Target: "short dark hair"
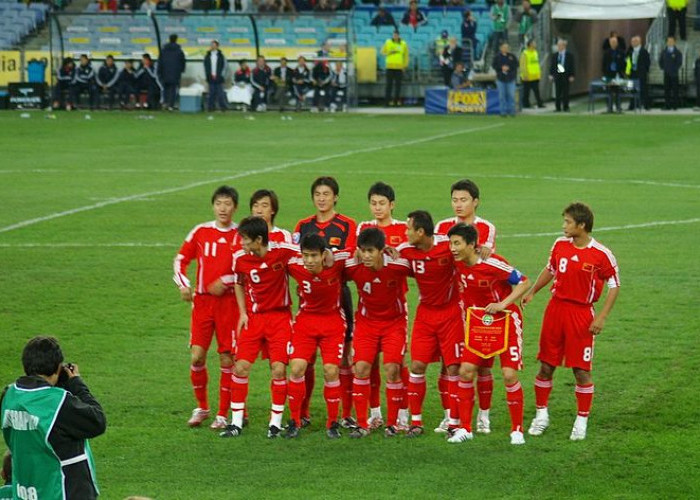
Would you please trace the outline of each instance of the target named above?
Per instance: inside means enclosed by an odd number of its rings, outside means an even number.
[[[107,60],[111,60],[109,59],[113,60],[114,59],[113,55],[109,54],[108,54],[105,59]]]
[[[673,39],[675,41],[676,39],[674,35],[668,35],[666,39],[668,41],[669,39]]]
[[[263,189],[259,189],[253,193],[250,199],[249,208],[252,210],[254,204],[258,201],[265,197],[269,197],[270,201],[271,207],[273,211],[271,218],[271,222],[274,223],[274,220],[279,210],[279,202],[278,198],[276,194],[273,190]]]
[[[357,241],[357,247],[362,248],[372,247],[382,251],[386,245],[386,239],[384,233],[379,228],[373,227],[369,227],[360,232]]]
[[[467,191],[471,195],[473,199],[480,199],[480,194],[478,186],[472,181],[468,179],[462,179],[452,184],[451,189],[451,195],[455,191]]]
[[[280,59],[280,63],[282,61],[288,62],[288,59],[285,57],[281,57]]]
[[[212,205],[218,197],[228,197],[232,199],[236,208],[238,205],[239,195],[236,189],[230,186],[223,185],[215,190],[211,198]]]
[[[6,484],[10,484],[12,480],[12,462],[11,460],[12,456],[9,450],[4,453],[2,464],[2,474]]]
[[[178,35],[176,34],[171,34],[169,37],[170,44],[171,43],[176,43],[178,39]]]
[[[377,182],[371,186],[368,192],[368,200],[370,200],[372,195],[384,196],[391,202],[395,201],[395,193],[393,188],[389,185],[381,181]]]
[[[216,44],[217,48],[220,45],[218,40],[214,39],[210,42]]]
[[[326,250],[327,246],[326,242],[323,237],[322,237],[316,233],[311,233],[306,235],[301,239],[300,246],[301,250],[314,251],[318,251],[322,253]]]
[[[64,359],[62,352],[57,340],[53,337],[45,336],[36,336],[28,341],[23,350],[22,357],[22,362],[26,376],[39,375],[50,376],[56,373]]]
[[[262,217],[254,216],[250,216],[243,219],[238,226],[238,233],[254,241],[260,236],[262,239],[261,243],[266,246],[269,242],[268,227],[267,223]]]
[[[585,231],[589,233],[592,232],[594,223],[594,215],[592,209],[587,204],[580,202],[573,202],[566,207],[562,212],[562,216],[567,215],[571,216],[577,225],[583,223]]]
[[[144,58],[148,60],[148,61],[152,61],[152,59],[150,55],[151,54],[145,53],[143,55],[142,53],[142,58]]]
[[[414,230],[423,229],[426,236],[433,236],[434,232],[434,225],[432,217],[429,212],[422,210],[417,210],[409,213],[407,218],[412,220],[412,225]]]
[[[83,58],[85,58],[89,60],[89,56],[86,54],[84,53],[80,55],[81,60]]]
[[[477,245],[478,241],[478,231],[476,227],[472,225],[463,223],[460,222],[452,227],[448,232],[447,235],[449,237],[456,235],[460,237],[465,241],[467,245]]]
[[[336,197],[339,195],[339,186],[337,181],[333,177],[327,176],[321,176],[314,180],[311,186],[310,192],[313,199],[314,192],[317,187],[321,186],[325,186],[330,187]]]

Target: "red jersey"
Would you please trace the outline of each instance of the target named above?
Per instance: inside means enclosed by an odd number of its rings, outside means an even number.
[[[586,305],[592,304],[598,300],[602,292],[603,282],[607,282],[609,288],[620,287],[619,271],[616,260],[611,251],[593,238],[585,248],[577,248],[573,243],[573,238],[561,237],[554,242],[546,268],[554,275],[554,280],[551,290],[553,296],[560,299]]]
[[[404,243],[397,248],[402,258],[408,260],[419,290],[419,300],[421,305],[435,308],[453,304],[459,301],[459,295],[457,287],[455,264],[449,245],[449,240],[446,236],[433,235],[433,247],[428,251],[423,251],[408,243]]]
[[[493,254],[486,260],[479,259],[475,265],[468,266],[463,262],[456,263],[460,277],[460,281],[463,288],[462,297],[465,307],[484,307],[491,303],[503,301],[512,291],[512,287],[519,284],[527,278],[514,268],[502,257]]]
[[[495,248],[496,229],[494,225],[490,222],[475,215],[473,226],[478,230],[478,245],[487,247],[494,251],[496,247]],[[463,221],[456,217],[453,217],[439,221],[435,228],[435,234],[446,235],[451,228],[458,223]]]
[[[279,228],[275,226],[268,233],[268,242],[287,243],[292,244],[292,237],[291,233],[287,230]],[[242,248],[240,237],[237,233],[233,241],[231,248],[232,253],[234,253]]]
[[[358,237],[361,231],[370,227],[375,227],[379,229],[384,233],[386,240],[386,245],[390,247],[397,247],[401,244],[407,242],[406,232],[407,226],[406,222],[392,219],[391,224],[384,226],[379,226],[375,220],[361,222],[358,226],[357,231]]]
[[[236,283],[244,285],[247,297],[246,304],[247,311],[254,313],[283,309],[289,309],[291,302],[287,270],[288,261],[300,251],[298,246],[285,243],[273,243],[268,243],[268,251],[263,258],[246,252],[242,249],[237,251],[233,256],[233,270]]]
[[[233,223],[225,228],[219,228],[214,221],[198,225],[191,230],[174,260],[174,282],[181,288],[190,287],[191,283],[187,275],[187,269],[192,259],[197,259],[197,281],[196,294],[206,294],[208,286],[218,279],[226,276],[231,277],[232,255],[230,249],[232,242],[237,235],[237,225]]]
[[[356,259],[350,259],[345,264],[345,279],[355,282],[358,291],[359,301],[357,310],[359,314],[373,321],[392,321],[407,315],[406,300],[407,278],[411,273],[409,262],[405,259],[400,259],[393,260],[384,254],[384,266],[378,271],[366,266]]]
[[[299,221],[296,226],[293,236],[293,243],[298,244],[301,240],[301,238],[308,234],[318,234],[323,237],[329,247],[333,249],[354,249],[356,245],[356,224],[354,220],[341,214],[336,214],[331,220],[322,223],[318,221],[315,215]]]
[[[343,282],[342,276],[345,262],[351,255],[347,252],[340,252],[335,254],[335,261],[332,267],[323,269],[319,274],[313,274],[305,268],[301,254],[297,255],[289,260],[288,267],[289,274],[298,282],[298,294],[300,298],[299,313],[303,312],[315,314],[332,314],[340,311],[341,289]]]

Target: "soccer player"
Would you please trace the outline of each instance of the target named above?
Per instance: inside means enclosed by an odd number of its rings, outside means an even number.
[[[406,241],[406,222],[393,219],[393,212],[395,205],[395,192],[391,186],[382,182],[377,182],[370,187],[368,194],[368,202],[374,219],[358,223],[357,236],[366,228],[378,228],[384,233],[386,245],[395,248]],[[369,425],[371,429],[379,428],[384,424],[381,411],[380,399],[381,379],[378,358],[372,364],[372,369],[370,375],[370,412]],[[408,368],[402,364],[401,376],[404,384],[404,400],[399,411],[399,428],[408,429],[408,397],[406,391],[408,380]]]
[[[359,299],[353,343],[355,376],[353,391],[358,427],[351,432],[350,436],[360,438],[369,434],[370,424],[367,418],[367,411],[370,395],[370,372],[382,351],[386,380],[387,420],[384,436],[393,437],[398,434],[397,419],[404,397],[404,390],[401,372],[406,345],[407,321],[406,293],[407,287],[406,278],[411,273],[408,261],[400,258],[392,261],[385,253],[385,234],[377,227],[368,227],[358,235],[358,258],[347,261],[345,277],[356,283]]]
[[[490,222],[477,216],[476,211],[480,203],[480,192],[478,186],[472,181],[468,179],[463,179],[454,183],[451,187],[451,204],[455,216],[443,220],[438,223],[435,230],[436,234],[447,235],[448,231],[456,224],[460,222],[474,226],[479,234],[478,249],[481,257],[485,259],[496,250],[495,244],[496,232],[495,226]],[[493,388],[493,378],[490,367],[480,366],[478,370],[477,383],[477,391],[479,399],[479,407],[476,431],[482,433],[490,433],[490,411]],[[447,392],[448,381],[444,366],[438,380],[438,386],[445,415],[445,417],[441,423],[434,431],[438,432],[446,432],[448,428],[448,408],[449,400]]]
[[[242,220],[238,229],[243,247],[233,255],[234,289],[240,313],[235,363],[231,387],[231,398],[232,420],[220,437],[235,437],[241,435],[251,367],[261,350],[266,347],[270,362],[272,407],[268,433],[269,438],[278,438],[282,425],[282,418],[287,392],[286,367],[288,360],[287,348],[291,338],[291,299],[289,291],[287,269],[288,261],[300,251],[297,246],[284,243],[269,243],[268,238],[268,224],[263,218],[252,216]]]
[[[339,366],[342,360],[346,325],[344,314],[341,308],[341,292],[345,262],[351,255],[346,252],[336,252],[333,266],[324,269],[324,253],[327,249],[325,240],[319,234],[306,234],[301,241],[301,255],[289,261],[289,274],[297,281],[300,300],[299,310],[294,321],[290,353],[289,402],[291,418],[287,428],[286,437],[295,438],[300,434],[302,405],[306,394],[305,373],[308,365],[315,357],[318,348],[321,352],[325,380],[324,393],[327,410],[326,435],[333,440],[341,436],[338,418],[341,390],[339,378]]]
[[[459,223],[449,230],[450,245],[465,292],[463,295],[465,308],[484,308],[484,313],[490,315],[506,311],[510,313],[507,317],[508,325],[507,345],[502,346],[503,351],[499,355],[506,391],[506,397],[511,419],[511,444],[518,445],[525,443],[522,430],[523,424],[523,393],[517,372],[522,369],[522,313],[516,302],[528,291],[529,285],[528,278],[511,266],[501,257],[494,254],[485,260],[480,257],[478,243],[478,233],[475,226]],[[458,388],[460,427],[448,439],[448,443],[459,443],[472,439],[471,424],[474,399],[474,381],[479,367],[492,367],[496,356],[485,358],[475,352],[470,344],[462,351]],[[484,324],[488,321],[484,315]]]
[[[279,211],[279,199],[274,191],[266,189],[259,189],[253,193],[250,199],[250,205],[251,215],[262,217],[268,223],[268,237],[270,242],[277,242],[292,243],[292,236],[290,232],[274,225],[275,218]]]
[[[446,236],[435,235],[432,217],[428,212],[419,210],[408,213],[407,243],[398,246],[399,255],[408,260],[419,291],[420,298],[414,321],[410,348],[412,360],[408,391],[412,424],[406,436],[413,437],[423,435],[422,407],[426,392],[425,373],[428,364],[435,361],[441,356],[449,378],[448,386],[450,422],[452,428],[456,428],[458,409],[457,399],[458,373],[461,353],[464,343],[464,318],[459,293],[454,260],[449,247],[449,240]]]
[[[213,194],[211,199],[215,220],[197,225],[188,235],[174,261],[174,280],[179,288],[182,300],[192,304],[190,335],[190,346],[191,356],[190,377],[197,404],[187,424],[192,427],[200,426],[210,415],[207,392],[208,374],[206,363],[207,352],[215,332],[220,365],[219,402],[218,414],[210,427],[215,430],[225,428],[230,400],[230,385],[233,362],[233,343],[238,317],[238,309],[232,289],[219,296],[213,295],[210,289],[214,283],[222,284],[222,278],[231,277],[232,256],[230,249],[237,232],[237,225],[231,221],[238,204],[238,192],[230,186],[221,186]],[[187,269],[191,261],[197,259],[197,280],[195,292],[187,275]]]
[[[544,313],[538,357],[542,365],[535,381],[536,415],[528,431],[530,435],[539,436],[549,427],[548,401],[552,386],[552,378],[556,367],[562,364],[572,369],[576,382],[575,391],[578,413],[570,436],[570,440],[582,440],[586,438],[587,425],[594,392],[594,387],[591,375],[595,337],[600,334],[619,293],[620,280],[616,259],[610,250],[595,240],[590,234],[593,230],[594,214],[588,205],[576,202],[566,207],[563,212],[563,228],[564,236],[556,240],[551,250],[548,262],[532,288],[523,299],[523,305],[529,303],[537,292],[554,280],[551,290],[552,296]],[[608,292],[602,308],[596,316],[593,305],[600,298],[604,282],[608,287]]]
[[[298,243],[306,234],[318,234],[326,240],[328,248],[339,250],[355,248],[356,240],[356,224],[354,220],[336,212],[335,207],[337,203],[339,194],[339,185],[333,177],[324,176],[316,179],[311,186],[311,196],[316,210],[316,214],[301,220],[297,223],[293,237],[293,242]],[[345,354],[340,370],[342,409],[342,418],[341,425],[346,428],[354,428],[357,422],[351,417],[352,406],[352,392],[353,376],[349,361],[351,349],[350,344],[352,339],[353,321],[352,298],[349,289],[345,284],[342,289],[342,304],[347,324],[345,342]],[[314,368],[315,359],[309,363],[305,377],[306,381],[307,394],[302,409],[302,426],[306,426],[310,423],[309,406],[314,386],[315,372]]]

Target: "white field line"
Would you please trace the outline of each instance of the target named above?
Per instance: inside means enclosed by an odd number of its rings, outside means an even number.
[[[259,169],[250,170],[227,176],[195,182],[176,187],[143,193],[107,200],[100,202],[18,222],[4,227],[0,227],[0,233],[6,232],[62,217],[134,200],[141,198],[170,194],[187,190],[212,183],[228,181],[244,177],[278,171],[300,165],[313,164],[337,159],[355,155],[414,145],[473,132],[485,131],[503,126],[503,124],[494,124],[489,126],[469,128],[455,131],[392,144],[345,151],[345,152],[322,156],[314,158],[282,163],[277,165]]]
[[[170,248],[176,248],[181,243],[165,243],[117,242],[115,243],[0,243],[0,248],[157,248],[161,247]],[[648,227],[678,225],[700,223],[700,218],[691,219],[666,221],[653,221],[645,223],[596,228],[594,232],[604,232],[648,228]],[[557,232],[527,233],[506,234],[497,236],[499,239],[508,238],[554,237],[563,235],[561,231]]]

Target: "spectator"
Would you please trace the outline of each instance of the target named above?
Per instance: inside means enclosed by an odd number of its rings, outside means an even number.
[[[450,88],[454,90],[458,90],[470,87],[471,85],[466,76],[465,73],[464,63],[460,61],[456,63],[453,73],[451,75]]]
[[[620,87],[616,81],[624,75],[625,63],[623,53],[618,46],[618,41],[616,37],[611,37],[609,43],[610,47],[604,54],[602,65],[603,80],[609,82],[608,87],[608,113],[612,113],[613,99],[615,104],[618,113],[622,112],[621,108]]]
[[[497,0],[497,3],[492,6],[490,12],[490,16],[493,22],[493,30],[491,36],[492,44],[492,48],[495,52],[501,46],[502,42],[507,41],[507,29],[510,18],[510,11],[508,6],[504,4],[504,0]]]
[[[387,39],[381,51],[386,58],[386,79],[385,102],[387,107],[393,104],[400,107],[401,84],[404,71],[408,65],[409,55],[409,50],[407,44],[401,38],[398,30],[394,30],[392,39]],[[392,86],[394,99],[391,99],[392,93]]]
[[[256,62],[256,66],[252,72],[250,82],[253,88],[252,109],[258,111],[266,111],[268,93],[271,82],[271,76],[272,72],[270,68],[266,63],[264,56],[258,56]]]
[[[526,48],[522,53],[520,59],[520,65],[521,79],[523,83],[523,108],[531,108],[529,97],[531,91],[534,93],[538,108],[543,108],[545,107],[540,96],[539,87],[541,75],[541,69],[535,39],[528,40]]]
[[[146,92],[146,103],[142,105],[145,108],[156,109],[161,100],[163,88],[158,76],[157,69],[149,53],[144,53],[142,56],[141,66],[135,73],[136,78],[137,100],[136,107],[141,106],[138,98],[144,92]]]
[[[686,16],[688,0],[666,0],[667,9],[668,25],[669,30],[667,34],[675,40],[676,30],[676,25],[680,26],[680,37],[682,41],[686,41]]]
[[[332,72],[331,83],[331,111],[334,112],[340,106],[343,111],[346,111],[347,107],[347,85],[348,83],[347,72],[343,65],[342,61],[336,61],[335,66]]]
[[[418,9],[416,0],[411,0],[409,5],[409,9],[405,13],[402,19],[402,24],[406,25],[410,25],[415,31],[420,26],[427,24],[427,19],[426,15],[422,11]]]
[[[330,90],[332,77],[330,68],[327,61],[323,60],[315,65],[312,72],[312,78],[314,89],[313,103],[314,109],[311,110],[322,110],[326,108],[330,105]]]
[[[664,73],[664,89],[665,101],[664,110],[672,109],[677,110],[679,103],[679,71],[682,65],[682,54],[675,45],[675,36],[667,36],[667,48],[661,52],[659,59],[659,64],[661,69]]]
[[[311,72],[306,64],[306,60],[303,56],[299,56],[293,78],[293,89],[297,101],[296,106],[297,111],[301,110],[306,98],[306,94],[310,90],[312,81],[311,78]]]
[[[95,74],[90,60],[86,54],[80,55],[80,62],[74,73],[74,77],[70,87],[71,101],[73,106],[78,106],[81,94],[88,93],[89,107],[92,111],[96,105],[97,93],[95,78]],[[69,109],[70,105],[65,108]]]
[[[544,4],[544,0],[530,0],[531,5],[534,10],[539,14]]]
[[[550,58],[551,62],[550,67],[549,78],[554,81],[555,89],[555,100],[556,112],[564,111],[569,113],[569,88],[575,77],[575,63],[574,56],[567,49],[567,40],[559,39],[557,43],[557,51]]]
[[[442,30],[440,36],[435,40],[434,45],[435,54],[438,60],[440,60],[442,56],[444,49],[448,46],[449,42],[449,34],[447,30]]]
[[[280,10],[280,14],[281,13],[291,14],[296,13],[296,9],[294,3],[290,0],[281,0]],[[240,8],[237,10],[241,10]]]
[[[233,79],[234,84],[231,89],[229,101],[239,105],[238,109],[247,110],[251,105],[253,92],[251,82],[251,71],[245,59],[241,59],[239,62],[239,67],[234,74]]]
[[[280,66],[274,69],[272,77],[272,81],[274,85],[274,101],[280,108],[280,112],[284,112],[287,102],[288,104],[289,95],[292,91],[293,71],[287,66],[288,62],[286,58],[282,57],[280,60]]]
[[[70,110],[70,87],[74,77],[75,69],[75,63],[71,57],[67,57],[63,59],[61,67],[56,71],[56,84],[53,90],[53,108],[55,109],[65,107]]]
[[[119,89],[120,103],[122,108],[126,108],[132,101],[135,102],[137,94],[136,87],[136,75],[132,59],[125,60],[125,65],[119,73],[117,84]]]
[[[429,0],[428,4],[430,8],[431,7],[445,7],[449,4],[447,0]]]
[[[112,109],[114,105],[115,97],[118,91],[118,84],[119,74],[112,55],[107,55],[103,64],[98,71],[96,77],[96,82],[98,89],[107,94],[108,98],[108,105],[109,109]]]
[[[698,55],[695,61],[694,68],[694,74],[696,85],[696,105],[694,109],[697,111],[700,110],[700,49],[698,49]]]
[[[156,4],[156,10],[159,11],[170,11],[171,9],[171,2],[168,0],[158,0]]]
[[[314,4],[311,0],[293,0],[294,5],[297,11],[309,11],[313,10]]]
[[[0,471],[0,477],[5,485],[0,486],[0,499],[6,499],[10,500],[13,498],[12,477],[12,459],[11,454],[8,450],[3,457],[2,464],[2,468]]]
[[[626,73],[633,82],[638,98],[638,104],[648,110],[650,107],[648,92],[648,76],[651,66],[651,62],[649,53],[641,44],[641,37],[637,36],[633,36],[631,40],[631,47],[628,52],[626,66]],[[635,100],[631,100],[629,109],[634,110],[636,105]]]
[[[372,20],[370,24],[377,27],[382,26],[396,26],[395,21],[391,13],[387,11],[384,7],[379,7],[378,11]]]
[[[337,10],[340,11],[344,11],[351,10],[353,9],[355,5],[355,1],[353,0],[340,0],[337,4]]]
[[[321,48],[316,54],[317,58],[318,58],[322,59],[331,57],[331,53],[330,44],[328,40],[325,40]]]
[[[462,48],[458,46],[456,38],[452,37],[449,41],[448,45],[444,48],[440,58],[441,68],[442,68],[444,84],[449,87],[451,84],[452,76],[457,62],[463,62],[463,52]]]
[[[320,12],[332,12],[336,10],[335,4],[333,0],[318,0],[314,8],[315,11]]]
[[[525,45],[526,38],[530,37],[532,28],[537,21],[537,14],[535,10],[531,8],[531,3],[527,0],[523,0],[522,9],[517,15],[519,41],[521,45]]]
[[[258,12],[263,13],[274,13],[279,12],[280,6],[277,0],[263,0],[258,6]]]
[[[186,65],[185,54],[177,42],[178,38],[178,34],[171,34],[169,38],[169,43],[165,45],[161,51],[158,66],[160,79],[164,87],[164,102],[167,109],[173,111],[180,84],[182,74],[185,70]]]
[[[518,61],[515,55],[509,52],[509,46],[507,42],[502,42],[499,48],[499,52],[494,56],[492,66],[495,71],[497,76],[496,83],[498,91],[500,113],[503,118],[508,115],[515,117],[516,110],[515,105],[515,89],[518,67]]]
[[[604,52],[610,49],[610,42],[611,38],[616,38],[618,42],[618,49],[624,52],[626,49],[626,43],[624,38],[618,34],[618,32],[613,30],[606,39],[604,39],[602,47]]]
[[[218,101],[219,109],[223,112],[228,108],[226,96],[223,87],[225,80],[227,68],[227,63],[224,55],[219,48],[219,42],[216,40],[212,40],[209,50],[205,56],[204,61],[204,68],[207,81],[209,86],[208,103],[208,109],[210,112],[215,110],[216,104]]]
[[[0,398],[0,412],[3,416],[3,435],[12,455],[13,467],[12,474],[14,483],[32,492],[31,498],[63,498],[87,500],[97,499],[98,491],[94,477],[94,462],[87,440],[103,434],[106,429],[106,419],[102,408],[81,378],[78,365],[64,364],[62,351],[56,339],[51,337],[34,337],[25,345],[22,355],[22,362],[25,374],[7,387]],[[38,425],[26,425],[29,419]],[[14,419],[12,414],[26,417]]]
[[[461,26],[462,40],[463,47],[467,48],[469,43],[471,44],[472,52],[474,59],[478,56],[477,48],[478,42],[476,35],[477,31],[477,23],[471,11],[467,10],[464,14],[464,18]]]

